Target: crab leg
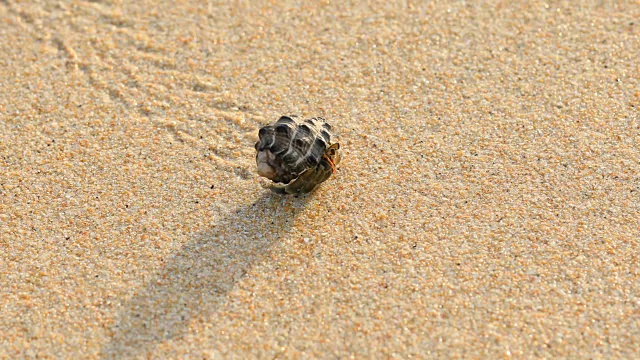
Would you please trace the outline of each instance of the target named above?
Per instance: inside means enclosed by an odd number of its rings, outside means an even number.
[[[331,158],[325,154],[324,153],[323,157],[329,164],[331,168],[333,174],[334,172],[335,174],[335,164]]]

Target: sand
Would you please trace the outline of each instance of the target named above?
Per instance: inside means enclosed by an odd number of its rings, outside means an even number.
[[[349,358],[635,358],[640,352],[640,64],[640,4],[636,1],[458,2],[360,2],[354,4],[242,1],[205,5],[197,2],[27,1],[0,1],[0,358]],[[343,157],[336,174],[309,196],[272,195],[256,172],[254,144],[258,128],[285,114],[326,117],[339,135]]]

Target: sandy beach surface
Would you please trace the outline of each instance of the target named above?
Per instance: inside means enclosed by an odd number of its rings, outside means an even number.
[[[640,2],[634,1],[277,2],[273,1],[184,2],[162,1],[26,1],[0,0],[0,358],[325,358],[577,358],[632,359],[640,355]],[[326,117],[340,137],[342,160],[335,175],[308,196],[272,195],[256,172],[254,144],[258,128],[285,114]]]

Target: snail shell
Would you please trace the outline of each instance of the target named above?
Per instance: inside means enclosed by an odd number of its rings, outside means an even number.
[[[259,141],[254,145],[257,151],[256,160],[259,174],[276,182],[287,184],[308,170],[314,168],[318,165],[331,143],[331,127],[324,118],[318,117],[302,120],[298,115],[281,116],[275,123],[262,127],[259,131]]]

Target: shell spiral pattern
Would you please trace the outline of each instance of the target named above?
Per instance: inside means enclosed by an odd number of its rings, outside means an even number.
[[[257,165],[259,174],[278,183],[289,184],[282,192],[280,188],[271,188],[277,192],[293,193],[298,192],[307,192],[313,189],[316,185],[325,180],[335,171],[335,165],[338,161],[337,151],[339,144],[331,144],[331,127],[324,118],[318,117],[303,120],[296,115],[283,116],[274,123],[263,127],[259,131],[259,141],[255,143]]]

